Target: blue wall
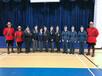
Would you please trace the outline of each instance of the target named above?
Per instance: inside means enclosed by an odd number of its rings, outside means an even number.
[[[0,36],[0,48],[6,48],[7,47],[5,41],[5,37],[4,36]],[[79,48],[79,44],[77,42],[75,46],[77,48]],[[16,49],[16,42],[14,42],[14,46]],[[24,42],[22,46],[24,49],[25,45]],[[85,44],[85,48],[87,48],[87,44]],[[61,49],[62,47],[62,42],[61,44]],[[68,47],[71,47],[69,45],[68,43]],[[56,49],[56,45],[55,43],[55,47]],[[50,43],[49,46],[50,48]],[[32,44],[31,47],[32,49]]]
[[[3,35],[3,30],[6,26],[7,28],[6,24],[9,20],[13,25],[11,26],[15,28],[16,31],[17,26],[20,25],[22,26],[22,30],[24,30],[26,26],[28,26],[32,29],[34,25],[38,25],[39,27],[39,28],[44,26],[44,25],[48,27],[49,28],[52,24],[55,28],[58,24],[59,25],[61,32],[63,29],[64,25],[67,25],[68,26],[68,30],[70,30],[70,28],[73,24],[74,25],[77,32],[78,32],[81,25],[82,25],[86,28],[85,29],[88,27],[88,23],[91,21],[93,21],[94,9],[94,4],[93,0],[86,0],[88,1],[81,0],[77,0],[73,1],[69,0],[61,0],[61,2],[57,3],[30,3],[30,0],[21,0],[21,2],[16,2],[13,0],[7,0],[10,2],[2,2],[6,0],[2,0],[1,2],[0,0],[0,35]]]
[[[1,48],[5,48],[6,46],[4,37],[2,35],[3,35],[3,30],[6,26],[7,28],[6,23],[9,21],[13,24],[12,27],[15,28],[16,31],[19,24],[20,25],[22,26],[22,30],[24,30],[26,26],[29,26],[32,31],[34,25],[38,25],[39,28],[45,26],[49,27],[48,28],[48,30],[51,25],[55,26],[54,27],[54,29],[57,25],[59,26],[61,31],[63,30],[64,25],[66,25],[68,26],[68,30],[70,30],[70,28],[72,25],[75,26],[75,30],[78,32],[81,25],[83,25],[85,28],[86,31],[86,27],[87,28],[90,21],[93,21],[94,9],[94,3],[93,1],[95,0],[74,0],[76,1],[68,0],[61,0],[61,2],[57,3],[30,3],[30,0],[20,0],[20,2],[17,2],[13,0],[8,0],[6,3],[5,0],[1,0],[3,1],[0,1],[0,36],[1,36],[3,37],[0,37],[0,45]],[[78,42],[76,45],[76,48],[78,48]],[[16,48],[15,42],[14,45]],[[61,46],[62,48],[62,44],[61,42]],[[84,46],[87,47],[87,46],[88,45]],[[24,43],[23,46],[24,48]]]

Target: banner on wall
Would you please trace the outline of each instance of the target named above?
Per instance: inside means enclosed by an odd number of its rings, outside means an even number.
[[[60,0],[30,0],[31,3],[36,3],[47,2],[60,2]]]

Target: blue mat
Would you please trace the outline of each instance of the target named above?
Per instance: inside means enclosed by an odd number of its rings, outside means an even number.
[[[0,68],[0,76],[92,76],[92,74],[88,71],[87,67],[86,69],[84,68]],[[96,76],[102,76],[102,71],[101,71],[97,69],[90,69],[94,74]]]
[[[4,36],[0,36],[0,48],[6,48],[7,47],[5,41],[5,37]],[[79,48],[79,44],[77,43],[76,42],[75,48],[78,49]],[[16,48],[16,42],[14,42],[14,48]],[[25,46],[23,42],[22,46],[24,49]],[[87,49],[87,44],[85,44],[85,49]],[[61,43],[61,49],[62,47],[62,41]],[[70,47],[68,43],[68,49]],[[49,43],[49,47],[50,49],[50,45]],[[56,45],[55,43],[55,47],[56,49]],[[31,47],[32,49],[32,44]]]

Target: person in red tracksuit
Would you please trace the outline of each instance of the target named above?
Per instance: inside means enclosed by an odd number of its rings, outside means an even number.
[[[91,21],[89,27],[91,28],[87,28],[86,32],[87,31],[88,38],[87,39],[88,49],[88,53],[85,55],[90,55],[90,46],[92,46],[93,52],[92,53],[92,57],[96,56],[95,55],[95,46],[97,41],[96,38],[97,38],[99,34],[98,30],[94,27],[94,23],[92,22]]]
[[[9,21],[7,24],[8,27],[4,29],[3,33],[6,38],[7,47],[8,53],[9,54],[10,53],[9,51],[9,47],[11,44],[12,51],[14,54],[13,48],[14,38],[14,34],[15,32],[14,28],[11,28],[11,24],[12,25]]]
[[[21,26],[18,26],[18,31],[15,32],[15,36],[17,48],[18,54],[21,52],[22,52],[22,45],[23,41],[22,37],[23,35],[23,31],[21,31]]]

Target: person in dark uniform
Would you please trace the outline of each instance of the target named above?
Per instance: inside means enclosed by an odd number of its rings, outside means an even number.
[[[54,52],[54,41],[55,33],[53,29],[53,26],[51,26],[50,29],[49,38],[51,50],[51,52]]]
[[[12,25],[9,21],[7,24],[8,27],[4,29],[3,33],[6,38],[7,47],[8,53],[9,54],[10,54],[9,47],[11,45],[12,52],[14,53],[13,48],[14,39],[14,35],[15,31],[14,28],[11,28],[11,24]]]
[[[45,51],[48,52],[48,45],[49,35],[49,31],[48,31],[46,26],[44,26],[44,41]]]
[[[70,46],[70,54],[74,54],[75,50],[75,44],[77,40],[77,33],[74,29],[74,25],[73,27],[72,25],[70,34],[69,38]]]
[[[90,48],[92,45],[93,52],[92,53],[92,57],[96,56],[95,55],[95,47],[97,40],[96,38],[98,37],[99,33],[97,29],[97,28],[94,27],[94,24],[91,20],[89,27],[88,29],[87,27],[87,32],[88,38],[87,39],[88,49],[88,53],[85,55],[90,55]]]
[[[41,28],[38,36],[39,46],[39,51],[42,52],[43,50],[43,29]]]
[[[37,51],[38,49],[38,26],[36,25],[32,31],[32,35],[33,47],[33,52]]]
[[[84,54],[84,43],[85,45],[87,38],[87,34],[85,30],[84,32],[84,27],[82,26],[81,25],[80,30],[78,33],[78,37],[79,49],[79,54],[85,55]]]
[[[55,35],[55,39],[57,50],[56,52],[60,53],[58,52],[60,52],[60,48],[61,38],[61,32],[59,30],[59,26],[57,26],[56,29]]]
[[[66,53],[67,55],[68,51],[68,45],[69,35],[69,31],[67,30],[67,26],[64,26],[64,31],[62,32],[62,36],[63,48],[63,53]]]
[[[22,40],[23,35],[23,31],[21,31],[21,26],[18,26],[18,31],[15,32],[15,36],[17,48],[18,54],[21,53],[22,53],[22,48],[23,38]]]
[[[23,40],[25,43],[25,51],[26,49],[25,53],[29,53],[30,52],[30,48],[32,39],[32,34],[28,26],[27,27],[24,32],[23,35]]]

